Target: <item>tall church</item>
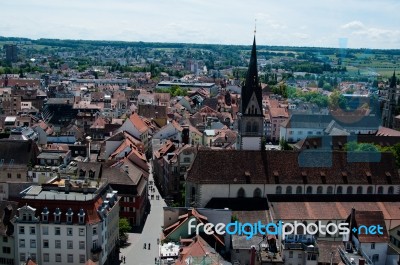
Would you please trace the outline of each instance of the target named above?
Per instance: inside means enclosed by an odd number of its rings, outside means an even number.
[[[264,120],[262,102],[262,91],[258,76],[255,35],[252,48],[250,61],[245,82],[242,86],[240,105],[240,113],[238,113],[238,130],[239,134],[238,141],[238,149],[243,150],[261,150],[262,139],[263,135],[263,122]]]

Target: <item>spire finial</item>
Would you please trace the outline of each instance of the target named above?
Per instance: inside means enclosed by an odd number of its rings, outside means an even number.
[[[257,19],[255,19],[255,26],[254,31],[254,35],[256,35],[256,27]]]

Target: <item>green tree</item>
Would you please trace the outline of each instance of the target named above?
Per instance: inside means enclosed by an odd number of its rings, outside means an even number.
[[[128,235],[127,233],[131,231],[132,228],[129,223],[127,219],[125,218],[120,218],[119,221],[119,234],[120,240],[124,241],[125,243],[128,239]]]
[[[284,138],[281,138],[279,142],[279,144],[281,148],[281,150],[292,150],[292,148]]]

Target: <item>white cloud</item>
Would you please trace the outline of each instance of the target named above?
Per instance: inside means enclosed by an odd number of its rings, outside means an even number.
[[[365,28],[364,24],[362,22],[358,21],[354,21],[350,22],[341,26],[342,29],[354,30],[363,29]]]

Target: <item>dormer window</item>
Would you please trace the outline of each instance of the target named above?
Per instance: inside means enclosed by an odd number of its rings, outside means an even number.
[[[85,213],[83,209],[81,208],[78,214],[79,222],[80,226],[81,225],[85,223]]]
[[[54,222],[56,223],[60,223],[61,221],[61,212],[59,208],[56,208],[55,212],[54,213]]]
[[[71,208],[69,208],[66,214],[67,222],[68,224],[72,224],[72,222],[73,212]]]
[[[42,216],[42,221],[44,222],[48,222],[48,219],[49,211],[47,207],[45,207],[42,212],[41,214]]]

